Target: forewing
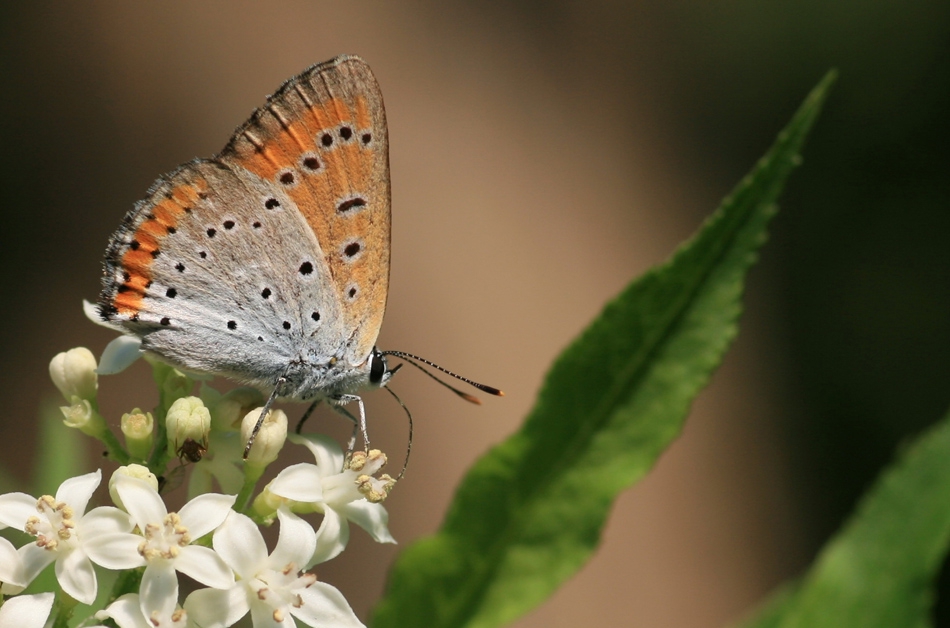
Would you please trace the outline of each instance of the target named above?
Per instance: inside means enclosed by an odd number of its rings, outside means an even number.
[[[390,258],[390,194],[387,130],[381,92],[367,64],[357,57],[343,56],[313,67],[286,82],[237,132],[219,158],[233,168],[242,168],[282,189],[293,201],[319,242],[335,293],[341,305],[344,349],[341,357],[352,365],[363,364],[375,343],[384,313],[388,290]]]

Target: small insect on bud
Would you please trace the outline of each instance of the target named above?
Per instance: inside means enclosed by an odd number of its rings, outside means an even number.
[[[207,446],[191,438],[187,438],[177,449],[176,452],[180,460],[195,463],[200,462],[207,450]]]
[[[211,425],[211,413],[198,397],[184,397],[175,401],[169,409],[166,420],[166,426],[169,451],[181,457],[180,451],[189,440],[205,449]],[[186,449],[193,453],[197,451],[190,444]]]

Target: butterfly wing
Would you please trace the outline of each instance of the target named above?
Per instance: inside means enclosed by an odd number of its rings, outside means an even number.
[[[222,161],[244,169],[282,188],[295,204],[320,243],[336,294],[342,304],[343,328],[348,331],[343,359],[352,366],[364,363],[376,341],[382,321],[388,293],[390,258],[390,190],[387,129],[381,92],[368,65],[358,57],[342,56],[314,67],[285,83],[237,132],[221,156]]]
[[[379,89],[367,65],[356,57],[341,57],[312,68],[285,83],[235,134],[225,150],[214,159],[194,161],[159,179],[146,197],[128,214],[108,246],[99,310],[103,318],[143,338],[143,347],[186,369],[223,375],[267,388],[293,363],[313,365],[331,362],[355,366],[365,364],[379,331],[388,291],[390,214],[387,133]]]

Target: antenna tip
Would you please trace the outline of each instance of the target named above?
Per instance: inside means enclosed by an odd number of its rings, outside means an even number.
[[[461,391],[457,391],[458,395],[463,399],[467,401],[476,405],[481,405],[481,400],[473,395],[468,394]]]
[[[501,397],[505,396],[505,394],[502,390],[482,384],[477,387],[481,390],[486,393]]]

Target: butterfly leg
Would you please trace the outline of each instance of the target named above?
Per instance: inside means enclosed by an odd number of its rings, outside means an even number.
[[[340,415],[352,423],[353,427],[352,432],[347,444],[344,461],[344,468],[346,467],[353,454],[359,432],[359,420],[350,412],[345,407],[338,405],[332,405],[331,407]]]
[[[300,434],[302,430],[302,427],[305,422],[312,414],[318,405],[321,403],[322,399],[317,399],[311,404],[303,415],[298,422],[295,429],[295,433]]]
[[[273,391],[265,403],[263,407],[256,423],[249,437],[242,457],[246,460],[256,437],[265,419],[278,396],[281,388],[286,382],[286,377],[280,376],[277,381]]]
[[[366,425],[365,412],[365,407],[363,401],[360,396],[349,394],[340,394],[335,396],[329,397],[329,401],[334,405],[340,407],[347,403],[356,402],[359,408],[359,415],[358,426],[362,434],[364,441],[364,449],[368,451],[370,444]]]

